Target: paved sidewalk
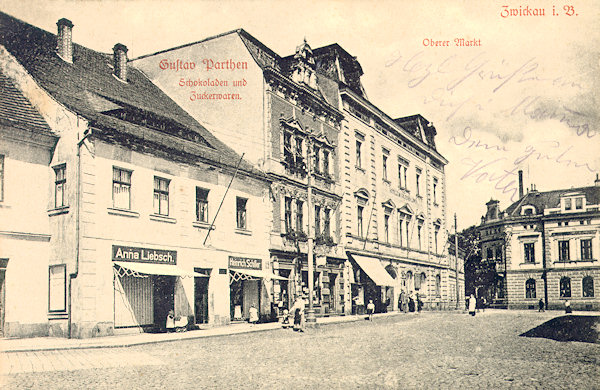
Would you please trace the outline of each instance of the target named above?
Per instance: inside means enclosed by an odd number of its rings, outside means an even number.
[[[51,337],[24,338],[18,339],[0,339],[0,352],[20,352],[47,351],[71,349],[106,348],[113,348],[172,341],[192,339],[272,330],[281,328],[281,324],[277,322],[252,325],[247,323],[233,324],[225,326],[207,328],[178,333],[144,333],[112,336],[84,339],[71,339]],[[317,325],[323,325],[364,320],[367,315],[353,315],[349,316],[342,316],[322,317],[317,319]],[[398,312],[376,314],[375,317],[403,314]]]

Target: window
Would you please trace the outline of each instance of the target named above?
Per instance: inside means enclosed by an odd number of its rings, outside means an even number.
[[[384,216],[384,239],[387,244],[389,241],[389,223],[390,215],[386,213]]]
[[[524,243],[524,259],[526,263],[535,263],[534,243]]]
[[[323,174],[326,176],[330,175],[329,174],[329,151],[325,150],[323,150]]]
[[[435,229],[434,236],[434,242],[435,248],[434,248],[436,255],[438,252],[438,237],[440,229],[440,227],[439,226],[435,226],[434,229]]]
[[[416,192],[417,196],[420,196],[420,183],[421,171],[422,170],[418,169],[416,171]]]
[[[572,201],[569,197],[569,199],[565,199],[565,210],[571,210],[572,208]]]
[[[418,244],[418,248],[421,249],[422,249],[422,224],[419,223],[417,227],[417,232]]]
[[[398,242],[401,247],[403,244],[403,227],[404,215],[399,215],[398,220]]]
[[[4,155],[0,155],[0,201],[4,201],[4,160],[5,156]]]
[[[591,260],[592,258],[592,240],[590,239],[582,239],[581,242],[581,259],[586,260]]]
[[[318,146],[314,146],[314,170],[316,173],[320,173],[320,149]]]
[[[357,234],[359,237],[363,237],[363,209],[365,208],[359,205],[357,208]]]
[[[202,222],[208,223],[208,198],[209,190],[204,188],[196,187],[196,217],[197,221]]]
[[[303,201],[301,200],[297,200],[296,203],[296,231],[298,232],[302,232],[303,230]]]
[[[356,142],[356,165],[358,168],[362,168],[362,163],[361,150],[362,142],[358,140]]]
[[[410,238],[409,234],[410,230],[410,220],[411,220],[410,216],[407,216],[405,225],[406,229],[406,247],[409,247],[410,245]]]
[[[399,189],[403,189],[407,188],[407,167],[401,163],[399,163],[398,166],[398,177]]]
[[[526,289],[525,294],[527,299],[535,299],[536,297],[536,284],[535,280],[530,278],[526,282],[525,287]]]
[[[438,180],[439,179],[435,178],[433,180],[433,200],[434,204],[437,204],[437,190]]]
[[[382,155],[382,176],[384,180],[387,180],[387,163],[388,155],[385,154],[385,151]]]
[[[579,210],[583,209],[583,198],[576,198],[575,201],[575,207],[578,211]]]
[[[583,293],[583,297],[594,297],[594,282],[592,277],[591,276],[587,276],[583,278],[582,283]]]
[[[169,215],[169,188],[170,180],[154,176],[154,213],[160,215]]]
[[[495,256],[496,261],[501,261],[502,259],[502,249],[499,245],[495,250],[496,258]]]
[[[284,202],[284,216],[285,232],[287,233],[291,231],[292,229],[292,199],[289,197],[285,197]]]
[[[570,260],[569,251],[569,241],[560,241],[558,242],[559,246],[559,261],[568,261]]]
[[[493,252],[492,248],[487,248],[487,254],[486,258],[489,260],[493,259]]]
[[[248,229],[247,222],[247,201],[248,199],[240,197],[236,197],[236,220],[238,229]]]
[[[66,264],[61,264],[59,265],[53,265],[49,266],[49,293],[48,310],[51,312],[62,312],[66,311]]]
[[[127,209],[127,210],[131,209],[131,180],[132,172],[130,171],[115,167],[113,167],[113,208]]]
[[[571,297],[571,281],[569,277],[562,277],[560,280],[559,284],[560,290],[560,297],[562,298],[566,298]]]
[[[66,165],[64,164],[54,168],[55,174],[55,208],[63,207],[66,206]]]
[[[436,295],[439,296],[441,295],[441,277],[440,275],[436,275],[435,282],[435,287]]]
[[[422,279],[421,278],[421,274],[416,273],[414,277],[414,286],[415,290],[420,290],[421,286]]]
[[[296,165],[296,169],[300,170],[304,169],[303,152],[303,142],[302,138],[298,137],[295,138],[296,148],[296,162],[295,160]]]
[[[330,237],[331,235],[331,230],[330,209],[326,208],[324,210],[324,222],[323,233],[326,237]]]
[[[320,217],[321,208],[319,205],[315,205],[315,235],[320,235],[321,232],[320,228],[321,222],[321,215]]]
[[[293,155],[291,141],[292,137],[290,133],[288,132],[284,132],[284,160],[288,165],[288,169],[293,163]]]

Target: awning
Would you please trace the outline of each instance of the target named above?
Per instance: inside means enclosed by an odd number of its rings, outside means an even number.
[[[113,264],[118,266],[126,272],[119,273],[120,276],[127,275],[142,277],[144,276],[138,274],[150,275],[161,275],[187,277],[209,277],[206,275],[189,271],[183,269],[171,264],[159,264],[135,262],[126,262],[114,261]]]
[[[270,272],[264,270],[244,269],[230,269],[230,271],[235,273],[242,274],[252,277],[257,278],[273,279],[280,280],[288,280],[288,278],[276,275]]]
[[[351,253],[351,256],[356,262],[363,270],[373,281],[376,285],[385,286],[393,286],[397,284],[394,280],[381,264],[378,258],[356,255]]]

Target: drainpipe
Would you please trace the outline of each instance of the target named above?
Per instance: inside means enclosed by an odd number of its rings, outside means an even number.
[[[541,227],[542,247],[542,255],[543,271],[542,276],[544,284],[544,294],[545,310],[548,310],[548,295],[547,272],[547,258],[545,240],[545,226],[543,216],[540,220]]]
[[[89,129],[84,132],[83,138],[77,143],[77,183],[76,206],[76,254],[75,271],[69,275],[68,290],[68,338],[72,339],[72,280],[78,277],[80,252],[80,225],[81,193],[82,186],[81,181],[82,174],[81,173],[81,147],[86,139],[92,134],[91,129]]]

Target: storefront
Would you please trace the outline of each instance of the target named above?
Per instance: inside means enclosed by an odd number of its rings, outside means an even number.
[[[166,318],[170,310],[174,310],[176,316],[189,316],[189,312],[183,312],[181,302],[187,302],[181,279],[186,277],[207,278],[206,275],[195,272],[187,271],[177,266],[177,251],[112,245],[112,256],[114,279],[114,328],[140,328],[145,331],[164,331]]]
[[[375,305],[376,312],[385,312],[394,300],[394,294],[393,287],[396,283],[389,273],[382,265],[378,258],[353,254],[348,257],[352,260],[353,269],[351,273],[352,277],[351,283],[352,303],[352,314],[364,314],[366,306],[371,299]]]

